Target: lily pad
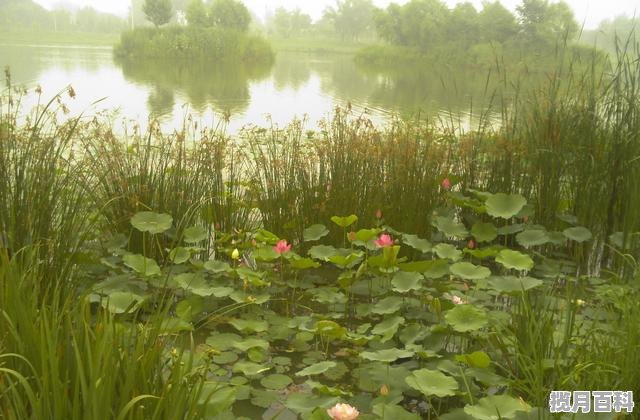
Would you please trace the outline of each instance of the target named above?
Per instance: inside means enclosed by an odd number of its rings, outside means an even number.
[[[372,312],[378,314],[391,314],[397,312],[402,306],[404,302],[403,298],[396,296],[389,296],[382,299],[375,304],[372,309]]]
[[[336,367],[337,363],[333,361],[322,361],[309,366],[296,373],[295,376],[309,376],[322,374],[330,369]]]
[[[412,290],[418,290],[422,287],[422,283],[423,277],[420,273],[414,272],[410,272],[400,271],[394,275],[392,280],[393,290],[400,293],[406,293]]]
[[[337,249],[331,246],[323,245],[316,245],[311,248],[308,253],[311,257],[317,259],[325,261],[329,261],[331,257],[338,254]]]
[[[521,194],[510,195],[502,193],[497,193],[488,198],[485,203],[487,213],[492,216],[506,219],[510,219],[519,213],[527,203],[526,199]]]
[[[265,377],[260,380],[260,384],[264,387],[268,389],[275,390],[280,390],[284,389],[293,382],[290,377],[282,374],[272,374]]]
[[[463,238],[468,236],[468,232],[464,224],[457,222],[451,218],[447,217],[439,216],[435,218],[434,225],[438,230],[448,236],[453,237]]]
[[[356,215],[352,215],[343,217],[335,216],[331,217],[331,221],[335,223],[337,225],[341,227],[345,228],[351,225],[356,222],[357,222],[358,218]]]
[[[320,266],[321,265],[317,262],[309,258],[303,258],[294,256],[293,258],[289,259],[289,263],[293,268],[303,270],[303,269],[316,268]]]
[[[268,329],[269,325],[266,321],[262,320],[233,319],[227,322],[239,331],[248,333],[263,332]]]
[[[171,228],[173,220],[172,216],[163,213],[147,212],[137,212],[131,219],[131,223],[133,227],[142,232],[147,232],[153,234],[163,233]]]
[[[265,365],[247,361],[240,361],[235,363],[233,369],[234,372],[240,372],[248,376],[254,376],[267,371],[271,369],[270,367]]]
[[[477,351],[469,354],[457,355],[455,356],[456,361],[462,362],[473,368],[479,368],[484,369],[490,367],[491,360],[487,353],[481,351]]]
[[[430,252],[432,248],[432,244],[426,239],[422,239],[415,235],[405,234],[402,237],[404,243],[417,250],[423,253]]]
[[[183,235],[183,240],[187,243],[196,243],[200,242],[204,240],[208,237],[208,232],[204,227],[200,226],[194,226],[184,230]]]
[[[382,336],[380,340],[381,343],[384,343],[388,341],[394,336],[397,331],[399,327],[405,320],[403,317],[397,316],[395,317],[386,319],[379,323],[372,329],[371,333],[376,335],[380,335]]]
[[[129,312],[138,308],[140,304],[144,301],[145,297],[129,292],[114,292],[109,294],[108,298],[102,301],[102,306],[109,310],[111,313],[118,314]]]
[[[138,254],[128,254],[123,257],[123,261],[126,266],[132,269],[143,276],[147,277],[152,276],[159,275],[161,271],[158,265],[155,260],[148,258]]]
[[[478,330],[486,326],[488,322],[488,316],[484,310],[469,304],[461,304],[463,305],[458,305],[448,311],[445,316],[445,320],[450,324],[455,331],[462,332],[466,332]]]
[[[315,241],[320,239],[329,234],[329,231],[325,225],[321,224],[315,224],[305,229],[303,233],[303,237],[304,241]]]
[[[454,275],[463,279],[472,280],[480,280],[488,277],[492,274],[489,268],[481,266],[477,266],[471,263],[465,262],[454,263],[450,268],[450,272]]]
[[[534,264],[533,260],[527,255],[510,249],[507,249],[500,251],[495,260],[506,268],[511,269],[526,271],[533,269]]]
[[[522,246],[526,247],[537,246],[545,244],[549,242],[550,238],[548,234],[545,230],[537,229],[531,229],[521,232],[516,235],[516,241]]]
[[[209,260],[204,264],[204,268],[208,271],[212,272],[213,273],[217,273],[230,272],[231,268],[229,264],[225,262],[217,260]]]
[[[489,242],[494,240],[498,235],[498,231],[495,225],[491,223],[477,222],[472,226],[471,233],[478,242]]]
[[[381,418],[384,419],[384,418],[396,420],[419,420],[420,418],[418,414],[412,413],[406,410],[402,407],[398,405],[394,404],[388,404],[380,403],[374,405],[372,412]]]
[[[592,233],[587,228],[583,227],[571,227],[563,231],[564,236],[571,240],[581,243],[582,242],[586,242],[592,238]]]
[[[528,412],[532,409],[528,404],[521,400],[507,395],[493,395],[479,399],[477,404],[472,406],[470,405],[465,406],[464,411],[468,414],[479,420],[490,420],[513,419],[519,411]]]
[[[374,361],[389,362],[393,362],[401,358],[407,358],[412,357],[415,353],[412,351],[402,349],[394,348],[389,349],[384,349],[376,351],[365,351],[360,353],[360,357],[364,359]]]
[[[458,388],[458,384],[455,379],[437,370],[424,369],[420,369],[412,372],[405,380],[409,386],[421,392],[426,396],[432,396],[443,397],[455,395],[455,393]]]
[[[189,250],[183,247],[179,247],[172,249],[169,254],[169,257],[171,261],[175,264],[182,264],[187,261],[188,261],[191,255],[190,254]]]
[[[439,257],[444,259],[448,259],[454,262],[460,260],[462,257],[462,251],[457,249],[456,247],[450,244],[445,243],[441,243],[436,245],[433,249]]]

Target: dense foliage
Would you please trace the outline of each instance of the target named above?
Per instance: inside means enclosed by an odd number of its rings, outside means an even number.
[[[160,29],[150,28],[138,28],[132,31],[124,32],[121,36],[121,41],[115,50],[115,55],[123,57],[174,58],[197,58],[209,60],[232,60],[250,62],[273,62],[273,53],[270,46],[263,38],[226,29],[187,27],[169,27]]]
[[[145,14],[146,18],[156,26],[156,28],[163,25],[168,23],[171,19],[173,15],[172,5],[170,0],[145,0],[143,7],[143,11]]]

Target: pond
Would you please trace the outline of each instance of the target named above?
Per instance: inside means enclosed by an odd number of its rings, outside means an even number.
[[[487,105],[486,75],[472,70],[441,68],[436,70],[414,67],[379,70],[355,62],[354,56],[345,54],[319,54],[279,52],[273,65],[243,65],[230,63],[138,60],[115,60],[110,47],[53,46],[41,45],[6,45],[0,45],[0,67],[10,66],[13,85],[23,85],[32,90],[40,84],[43,91],[42,101],[46,101],[70,84],[77,94],[75,99],[66,98],[65,103],[73,116],[82,113],[88,116],[107,111],[117,128],[137,122],[144,128],[149,118],[157,118],[166,131],[181,127],[187,115],[209,126],[226,128],[229,133],[248,125],[269,126],[272,122],[282,127],[296,118],[307,120],[307,128],[316,128],[317,122],[330,116],[336,106],[351,108],[356,116],[363,114],[378,124],[393,116],[430,118],[444,120],[455,114],[455,121],[468,126],[478,120],[471,111]],[[33,93],[23,99],[23,106],[30,108],[37,104],[38,97]]]

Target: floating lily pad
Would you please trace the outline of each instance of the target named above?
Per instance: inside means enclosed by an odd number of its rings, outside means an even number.
[[[200,226],[194,226],[184,230],[183,235],[183,240],[187,243],[197,243],[207,239],[208,235],[207,231],[204,227]]]
[[[506,219],[510,219],[519,213],[527,203],[526,199],[521,194],[510,195],[502,193],[497,193],[488,198],[485,203],[487,213],[492,216]]]
[[[322,361],[309,366],[303,369],[295,374],[297,376],[307,376],[318,375],[323,373],[336,366],[338,364],[333,361]]]
[[[422,239],[415,235],[405,234],[402,237],[404,243],[417,250],[423,253],[430,252],[432,248],[432,244],[426,239]]]
[[[449,269],[452,274],[463,279],[472,280],[480,280],[488,277],[492,274],[489,268],[481,266],[477,266],[471,263],[465,262],[460,262],[452,265]]]
[[[462,238],[468,236],[468,232],[464,224],[457,222],[451,218],[447,217],[439,216],[434,219],[434,226],[441,232],[448,236]]]
[[[477,404],[472,406],[470,405],[465,406],[464,411],[468,414],[479,420],[489,420],[512,419],[515,417],[518,411],[528,412],[532,409],[528,404],[521,400],[507,395],[492,395],[480,399]]]
[[[417,414],[409,412],[399,405],[379,403],[374,405],[372,412],[381,418],[384,418],[396,420],[419,420],[420,416]]]
[[[320,266],[321,265],[317,262],[309,258],[294,257],[290,259],[289,258],[289,263],[293,268],[302,270],[303,269],[316,268]]]
[[[290,393],[284,403],[285,406],[296,413],[301,414],[313,412],[318,407],[324,409],[328,408],[339,402],[339,398],[331,396],[320,396],[312,394],[300,393]],[[327,414],[320,411],[321,415]]]
[[[266,350],[269,348],[269,343],[265,340],[260,338],[250,337],[243,340],[238,340],[233,343],[233,347],[241,351],[245,352],[251,349],[256,348],[260,348]]]
[[[450,324],[455,331],[461,332],[465,332],[478,330],[486,326],[488,322],[488,316],[484,310],[469,304],[464,304],[462,305],[458,305],[448,311],[445,316],[445,320]]]
[[[543,245],[550,242],[550,238],[548,234],[545,230],[535,229],[528,229],[516,235],[516,240],[520,245],[525,247],[538,246]]]
[[[192,321],[194,315],[198,314],[202,311],[204,307],[203,300],[200,296],[192,296],[187,299],[180,301],[176,306],[176,313],[178,317],[188,322]]]
[[[462,251],[457,249],[456,247],[450,244],[442,243],[436,245],[433,249],[439,257],[444,259],[448,259],[454,262],[460,260],[462,257]]]
[[[212,272],[213,273],[217,273],[230,272],[231,268],[229,264],[225,262],[217,260],[209,260],[204,264],[204,268],[208,271]]]
[[[268,389],[275,390],[280,390],[284,389],[293,382],[291,378],[285,375],[281,374],[272,374],[267,376],[266,376],[260,380],[260,384],[264,387]]]
[[[422,283],[423,277],[420,273],[414,272],[410,272],[400,271],[394,275],[392,280],[393,290],[400,293],[404,293],[408,292],[412,290],[418,290],[422,287]]]
[[[372,329],[371,333],[376,335],[380,335],[382,336],[380,340],[383,343],[387,342],[394,336],[397,331],[399,327],[405,320],[403,317],[398,316],[389,318],[379,323]]]
[[[469,366],[475,368],[487,368],[490,366],[491,360],[487,353],[481,351],[477,351],[469,354],[456,355],[455,359],[457,361],[465,363]]]
[[[315,224],[305,229],[303,233],[303,237],[304,241],[315,241],[320,239],[324,237],[329,234],[329,231],[325,225],[321,224]]]
[[[234,372],[241,372],[245,375],[250,376],[254,376],[267,371],[270,370],[270,367],[265,365],[247,361],[240,361],[235,363],[233,369]]]
[[[563,231],[564,236],[571,240],[581,243],[582,242],[586,242],[592,238],[592,234],[587,228],[583,227],[571,227]]]
[[[404,302],[402,298],[397,296],[389,296],[382,299],[375,304],[372,309],[372,312],[378,314],[391,314],[397,312],[402,306]]]
[[[112,313],[119,314],[135,310],[145,299],[144,297],[130,292],[114,292],[109,294],[108,298],[102,301],[102,306],[108,309]]]
[[[225,351],[229,350],[233,348],[236,342],[241,341],[241,337],[237,334],[233,333],[215,333],[206,339],[206,344],[210,346],[214,349],[220,351]]]
[[[263,332],[267,330],[269,326],[268,322],[263,320],[247,319],[233,319],[228,322],[239,331],[244,332],[252,333],[253,332]]]
[[[432,396],[443,397],[455,395],[455,392],[458,388],[458,384],[455,379],[437,370],[421,369],[412,372],[405,380],[409,386],[421,392],[426,396]]]
[[[494,240],[498,235],[498,231],[495,225],[491,223],[477,222],[472,226],[471,233],[478,242],[489,242]]]
[[[351,225],[356,222],[357,222],[358,218],[356,215],[352,215],[343,217],[335,216],[331,217],[331,221],[335,223],[337,225],[341,227],[345,228]]]
[[[364,359],[374,361],[389,362],[393,362],[401,358],[407,358],[412,357],[415,353],[412,351],[402,349],[394,348],[389,349],[384,349],[376,351],[365,351],[360,353],[360,357]]]
[[[155,260],[148,258],[138,254],[128,254],[123,257],[123,261],[126,266],[132,269],[143,276],[147,277],[152,276],[159,275],[161,271],[158,265]]]
[[[534,264],[533,260],[528,255],[512,250],[507,249],[500,251],[495,260],[502,265],[508,269],[512,269],[524,271],[527,271],[533,268]]]
[[[173,219],[170,215],[162,213],[163,214],[152,212],[138,212],[131,219],[131,223],[133,227],[142,232],[147,232],[153,234],[157,234],[162,233],[170,229],[172,225]]]

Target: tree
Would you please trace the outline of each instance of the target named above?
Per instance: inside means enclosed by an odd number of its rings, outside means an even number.
[[[207,14],[207,10],[203,0],[191,0],[187,6],[186,15],[188,24],[197,27],[206,27],[209,22]]]
[[[210,21],[212,26],[221,28],[238,30],[242,32],[247,32],[251,21],[251,16],[249,11],[244,4],[236,0],[215,0],[211,6],[209,15]]]
[[[550,4],[548,0],[523,0],[522,4],[516,8],[519,18],[522,36],[526,41],[536,43],[550,43],[556,41],[565,36],[569,39],[573,39],[577,33],[579,27],[569,6],[562,1],[556,3]]]
[[[514,37],[518,31],[518,23],[515,16],[498,1],[484,2],[482,10],[478,13],[478,24],[482,42],[498,42],[502,43]]]
[[[336,7],[329,7],[324,10],[324,16],[333,21],[335,30],[343,38],[350,38],[356,40],[366,31],[373,27],[373,19],[375,8],[371,0],[336,0]]]
[[[161,26],[167,23],[171,20],[173,14],[171,0],[145,0],[143,7],[143,11],[147,19],[151,22],[157,27]]]

